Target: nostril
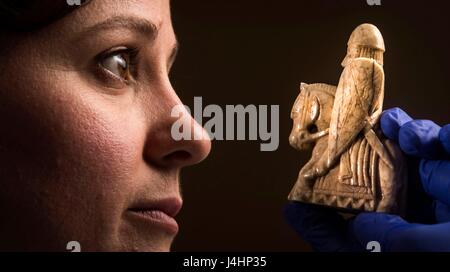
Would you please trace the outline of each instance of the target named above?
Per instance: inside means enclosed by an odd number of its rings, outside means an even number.
[[[189,152],[180,150],[181,151],[176,151],[165,156],[164,160],[170,162],[182,162],[190,160],[192,156]]]

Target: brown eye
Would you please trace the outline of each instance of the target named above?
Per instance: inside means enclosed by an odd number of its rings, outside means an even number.
[[[129,48],[121,47],[109,52],[103,53],[97,57],[97,62],[101,69],[111,78],[118,79],[121,81],[126,83],[131,82],[136,79],[137,75],[137,62],[139,50],[136,48]]]
[[[112,55],[105,58],[100,63],[102,67],[111,73],[118,77],[119,77],[124,80],[128,81],[132,79],[132,76],[130,70],[130,57],[125,53],[117,53],[119,54]]]

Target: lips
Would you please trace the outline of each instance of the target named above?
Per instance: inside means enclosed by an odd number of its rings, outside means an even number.
[[[129,208],[128,211],[134,218],[144,222],[150,226],[160,228],[170,233],[175,234],[178,232],[178,224],[174,218],[178,213],[182,206],[182,199],[174,197],[156,201],[152,201],[144,200],[136,203]]]

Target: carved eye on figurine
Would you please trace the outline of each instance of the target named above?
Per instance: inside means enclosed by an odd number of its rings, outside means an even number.
[[[318,132],[318,129],[316,124],[315,124],[318,119],[319,119],[320,113],[320,103],[318,97],[314,96],[312,99],[310,110],[309,109],[310,115],[310,119],[311,123],[307,126],[307,129],[310,134],[314,134]]]

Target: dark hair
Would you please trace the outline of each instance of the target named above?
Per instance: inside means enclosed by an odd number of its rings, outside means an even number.
[[[8,32],[13,31],[30,31],[35,30],[61,18],[79,6],[77,5],[70,5],[68,0],[0,0],[0,30]],[[91,0],[79,0],[82,5],[90,1]]]

